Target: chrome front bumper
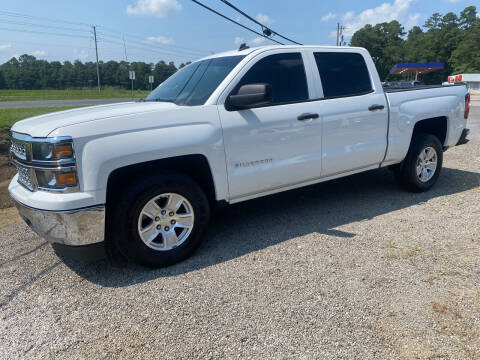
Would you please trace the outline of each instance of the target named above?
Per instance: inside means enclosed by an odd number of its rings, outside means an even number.
[[[105,206],[98,206],[66,211],[48,211],[35,209],[14,201],[20,215],[33,231],[51,243],[57,243],[66,245],[77,246],[88,245],[104,241],[105,221]]]

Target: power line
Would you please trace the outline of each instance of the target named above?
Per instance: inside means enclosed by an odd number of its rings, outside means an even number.
[[[164,55],[168,55],[182,58],[190,60],[195,57],[201,56],[200,55],[181,53],[176,52],[166,51],[160,48],[152,47],[148,45],[143,46],[139,44],[133,44],[130,42],[126,41],[126,44],[131,47],[148,52],[153,52]],[[76,34],[56,33],[50,32],[36,31],[24,29],[18,29],[6,28],[0,27],[0,30],[15,32],[19,32],[33,34],[37,34],[57,36],[87,39],[91,40],[93,38],[90,36],[84,36]],[[121,43],[113,41],[106,39],[102,40],[112,44],[124,46],[123,42]],[[102,39],[97,37],[97,41],[101,42]],[[66,47],[72,47],[71,46],[63,45]]]
[[[83,29],[62,27],[50,25],[41,24],[37,24],[28,22],[21,22],[9,20],[1,19],[2,23],[4,23],[16,25],[27,26],[45,28],[61,30],[64,30],[76,32],[81,32],[85,33],[89,30]],[[0,13],[0,17],[2,16]]]
[[[211,8],[196,0],[192,0],[193,2],[202,7],[229,21],[249,31],[267,39],[278,44],[283,45],[285,45],[284,44],[267,36],[256,31],[230,18]]]
[[[58,32],[53,32],[39,31],[27,29],[19,29],[2,27],[0,30],[37,34],[92,39],[94,35],[92,31],[89,35],[82,36],[81,34],[70,34],[66,32],[84,32],[89,31],[85,27],[92,29],[92,25],[79,22],[74,22],[21,14],[13,12],[0,10],[0,24],[1,23],[16,25],[27,27],[32,27],[45,28],[57,30],[63,30]],[[193,57],[205,56],[208,52],[196,49],[190,49],[185,47],[174,45],[168,45],[168,47],[163,47],[158,44],[152,43],[148,43],[149,47],[160,49],[166,54],[182,57],[180,54],[166,51],[170,48],[175,48],[182,49],[181,53],[190,55],[183,57],[191,59]],[[96,26],[97,40],[103,36],[114,37],[114,35],[102,34],[102,32],[117,34],[117,38],[122,42],[122,46],[125,46],[123,38],[139,39],[146,43],[146,38],[138,35],[128,34],[102,26]],[[59,23],[68,24],[78,28],[69,27],[55,26],[47,23]],[[37,23],[30,22],[35,20]],[[6,17],[6,19],[1,19],[2,17]]]
[[[127,39],[127,36],[121,38],[103,33],[99,33],[97,30],[97,36],[100,41],[104,41],[124,47],[124,43],[129,47],[135,46],[136,47],[142,47],[149,50],[153,51],[155,50],[166,54],[175,55],[187,55],[191,57],[205,56],[205,53],[199,54],[201,53],[193,53],[189,51],[178,51],[155,46],[157,45],[151,44],[134,42],[131,40]]]
[[[86,23],[76,22],[61,20],[54,19],[43,17],[34,16],[17,13],[13,12],[0,10],[0,14],[2,14],[6,16],[15,17],[25,18],[30,19],[35,19],[50,22],[63,23],[78,26],[91,27],[91,25]]]
[[[180,58],[191,61],[195,59],[190,56],[180,55],[174,55],[166,54],[160,51],[148,49],[149,48],[144,48],[133,46],[129,46],[127,43],[128,51],[128,58],[129,62],[132,62],[132,58],[133,54],[138,54],[142,53],[142,54],[155,55],[160,54],[158,55],[163,55],[163,61],[167,62],[168,58],[171,57]],[[118,57],[122,59],[124,58],[124,53],[123,44],[118,43],[108,42],[109,44],[120,45],[117,47],[107,47],[101,46],[102,54],[114,54]],[[103,43],[99,40],[99,46]],[[145,59],[145,55],[141,56]],[[106,60],[102,62],[106,63]]]
[[[124,35],[124,37],[144,41],[149,39],[147,39],[139,35],[121,32],[101,25],[99,26],[98,26],[103,32],[113,34],[119,38],[123,38]],[[184,47],[177,45],[172,44],[168,44],[168,48],[176,48],[188,51],[190,52],[202,54],[202,55],[206,54],[206,51],[202,50]],[[160,45],[158,44],[150,44],[149,42],[150,45],[160,47]],[[101,31],[97,33],[101,34]]]
[[[134,49],[142,50],[148,52],[152,52],[164,55],[168,55],[187,59],[191,60],[193,56],[192,55],[177,53],[167,52],[147,47],[143,47],[142,45],[132,44],[127,42],[128,49],[129,48],[136,48]],[[99,42],[104,42],[121,46],[124,47],[123,43],[114,41],[107,39],[99,39]]]
[[[79,38],[83,38],[88,39],[91,37],[87,36],[83,36],[75,34],[71,34],[55,33],[45,32],[29,30],[13,29],[9,28],[5,28],[1,27],[0,30],[10,31],[15,32],[20,32],[36,34],[40,34],[57,36],[61,36]]]
[[[39,42],[33,42],[21,40],[15,40],[15,43],[34,45],[46,46],[45,45],[55,48],[72,48],[72,44],[60,44],[56,43],[52,44],[53,43]],[[85,46],[75,46],[75,48],[83,49],[87,49],[87,47]],[[4,38],[0,40],[0,41],[4,42],[8,42],[7,43],[11,41],[11,39],[8,40]]]
[[[125,41],[129,44],[133,44],[133,39],[132,41],[128,40],[129,36],[131,39],[132,37],[125,34],[125,35],[121,37],[116,35],[110,35],[107,33],[105,33],[97,31],[97,37],[98,35],[100,39],[102,36],[106,38],[114,39],[115,40],[123,43],[125,39]],[[152,48],[156,48],[163,51],[169,52],[173,50],[165,47],[160,46],[157,44],[146,43],[144,38],[140,38],[144,41],[139,45],[144,44],[147,46]],[[206,52],[202,52],[190,50],[183,50],[179,52],[183,54],[188,54],[192,56],[202,56],[206,55]],[[176,50],[174,49],[173,49],[174,52]],[[134,43],[137,44],[137,42]]]
[[[286,40],[298,45],[303,45],[282,35],[261,23],[259,21],[252,17],[247,14],[226,0],[219,0],[222,2],[253,22],[261,26],[264,33],[266,36],[276,35]]]

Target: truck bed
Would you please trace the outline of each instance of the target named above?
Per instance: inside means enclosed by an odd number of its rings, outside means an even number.
[[[442,126],[446,119],[445,139],[442,139],[443,145],[446,148],[456,145],[466,125],[466,120],[464,117],[466,88],[465,84],[457,84],[453,85],[445,85],[423,86],[401,89],[384,90],[389,106],[388,151],[387,149],[386,163],[390,162],[394,163],[403,160],[408,150],[412,134],[416,123],[422,120],[429,119],[438,123],[438,127]]]
[[[385,93],[392,93],[408,91],[412,91],[429,89],[440,88],[444,88],[442,87],[448,88],[456,86],[465,86],[465,84],[463,83],[454,83],[456,84],[448,85],[424,85],[420,86],[404,87],[393,88],[385,87],[383,88]]]

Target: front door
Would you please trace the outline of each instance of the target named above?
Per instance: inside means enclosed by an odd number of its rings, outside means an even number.
[[[321,140],[321,123],[315,105],[308,99],[313,85],[308,83],[302,53],[293,51],[276,51],[260,55],[252,61],[253,65],[248,66],[239,73],[231,93],[235,94],[241,85],[264,83],[269,84],[273,91],[273,100],[263,106],[242,110],[228,111],[223,104],[218,106],[224,135],[224,143],[226,152],[230,199],[240,198],[318,178],[321,176],[322,147]]]

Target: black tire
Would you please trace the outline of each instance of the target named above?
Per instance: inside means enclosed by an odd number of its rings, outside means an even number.
[[[116,203],[113,211],[111,225],[112,236],[111,241],[125,257],[139,264],[150,267],[162,267],[172,265],[189,257],[200,243],[209,221],[210,215],[209,203],[201,187],[195,182],[182,174],[174,173],[167,173],[160,175],[156,175],[135,182],[121,195],[121,199]],[[183,243],[168,251],[161,251],[150,248],[142,241],[137,228],[139,215],[146,203],[156,196],[166,193],[175,193],[184,197],[191,204],[194,214],[193,230]]]
[[[414,135],[407,155],[403,162],[394,168],[395,176],[400,186],[409,191],[414,192],[424,192],[430,189],[436,182],[441,172],[443,161],[443,150],[442,145],[437,137],[430,134],[419,133]],[[432,147],[437,152],[437,167],[432,177],[427,181],[423,182],[417,175],[416,169],[417,167],[417,160],[421,152],[428,147]]]

